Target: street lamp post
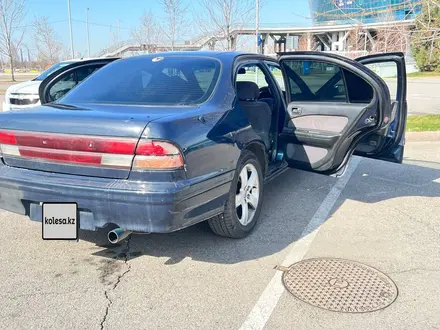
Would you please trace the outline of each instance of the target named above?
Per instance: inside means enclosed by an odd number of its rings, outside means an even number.
[[[256,0],[256,53],[259,53],[259,14],[259,0]],[[259,69],[257,66],[255,71],[256,79],[256,83],[258,86],[259,82]]]
[[[88,16],[89,8],[87,8],[86,13],[86,27],[87,39],[88,51],[88,55],[89,59],[91,55],[90,49],[90,45],[89,28],[89,23]]]
[[[71,55],[72,59],[74,58],[74,54],[73,39],[72,24],[71,17],[70,0],[67,0],[68,4],[68,11],[69,23],[70,37],[70,41]]]
[[[259,53],[259,0],[256,0],[256,53]]]

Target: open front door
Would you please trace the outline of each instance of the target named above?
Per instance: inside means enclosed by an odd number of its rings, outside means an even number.
[[[337,55],[315,52],[295,52],[281,55],[279,59],[286,85],[287,103],[286,117],[279,141],[279,147],[290,167],[299,168],[323,174],[341,173],[347,164],[350,157],[361,141],[368,144],[370,135],[383,136],[388,133],[391,122],[391,117],[396,105],[392,105],[389,89],[383,79],[360,63]],[[377,142],[373,149],[356,151],[360,155],[368,157],[379,158],[382,153],[388,146],[389,141],[384,139]]]
[[[58,100],[78,85],[91,74],[100,68],[117,59],[115,58],[104,58],[100,59],[86,60],[79,61],[63,67],[52,73],[41,82],[39,89],[39,95],[41,104],[49,103]]]
[[[391,123],[385,126],[380,130],[369,135],[362,139],[355,151],[355,154],[365,157],[379,159],[392,162],[402,163],[403,159],[407,113],[407,102],[406,98],[407,92],[406,67],[403,53],[390,53],[386,54],[380,54],[362,57],[355,60],[364,65],[373,71],[385,81],[389,88],[391,99],[392,110],[389,122]]]

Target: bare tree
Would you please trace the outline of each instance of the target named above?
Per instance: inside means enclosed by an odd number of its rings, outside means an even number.
[[[313,47],[316,43],[316,38],[313,34],[309,33],[306,33],[301,36],[298,41],[298,50],[307,51],[309,51],[314,50]]]
[[[169,41],[171,45],[171,51],[174,51],[175,45],[178,38],[186,35],[186,31],[189,26],[188,18],[187,17],[188,11],[188,7],[183,0],[158,0],[161,5],[162,5],[166,15],[166,22],[160,27],[163,33]]]
[[[382,28],[378,29],[376,33],[374,45],[372,45],[372,51],[378,53],[394,52],[399,51],[406,52],[409,45],[410,35],[410,30],[407,25],[399,24],[386,24],[387,27]],[[385,14],[381,20],[381,21],[385,23],[389,23],[395,21],[395,18],[390,8]]]
[[[34,36],[34,40],[36,45],[38,62],[41,62],[42,67],[53,64],[59,61],[63,53],[63,49],[64,47],[58,36],[57,36],[55,31],[50,24],[47,17],[39,17],[35,19],[33,24]]]
[[[349,54],[347,55],[351,57],[351,53],[354,53],[356,57],[358,56],[359,52],[363,51],[365,53],[361,55],[368,55],[366,54],[367,40],[367,36],[366,32],[362,30],[362,25],[355,25],[355,29],[349,32],[349,35],[346,40],[346,43]]]
[[[255,4],[255,0],[199,0],[200,5],[202,8],[202,13],[200,13],[195,16],[195,20],[198,24],[199,27],[205,35],[212,35],[216,37],[219,45],[222,50],[232,50],[237,43],[232,34],[233,29],[243,27],[247,22],[252,21],[252,15],[254,12]]]
[[[144,13],[140,19],[140,25],[132,29],[131,34],[133,39],[141,45],[144,45],[145,49],[149,54],[155,51],[156,45],[158,41],[158,36],[159,32],[158,23],[151,10]]]
[[[15,82],[14,71],[14,58],[16,54],[16,51],[19,47],[23,39],[24,31],[20,26],[23,22],[26,15],[25,4],[25,0],[0,0],[0,51],[9,58],[11,69],[11,79]]]
[[[111,29],[109,33],[109,48],[119,48],[121,47],[123,43],[120,41],[119,34],[117,30],[118,29]]]

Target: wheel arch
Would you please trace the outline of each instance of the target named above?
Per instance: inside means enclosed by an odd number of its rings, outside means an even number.
[[[263,177],[265,176],[268,165],[264,144],[260,141],[252,141],[245,145],[243,149],[241,150],[246,150],[252,152],[257,158],[262,168]]]

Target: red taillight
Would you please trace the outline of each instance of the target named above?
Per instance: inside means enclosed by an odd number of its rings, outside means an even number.
[[[152,140],[140,140],[140,141],[136,149],[136,155],[134,159],[133,168],[135,170],[143,170],[166,169],[175,169],[183,167],[183,158],[180,151],[176,146],[169,142]]]
[[[13,145],[17,144],[17,142],[15,136],[12,132],[4,131],[0,131],[0,143],[3,144],[13,144]]]
[[[174,145],[168,142],[163,141],[149,140],[140,140],[140,141],[136,149],[136,155],[160,156],[171,155],[178,155],[180,152],[178,148]]]
[[[6,130],[0,130],[0,152],[6,156],[44,160],[53,162],[70,163],[81,165],[100,166],[129,169],[133,164],[133,170],[175,169],[183,167],[183,158],[179,149],[171,142],[141,139],[138,144],[138,139],[64,134],[52,133],[29,132]]]
[[[44,160],[52,162],[71,163],[81,165],[100,166],[129,169],[131,167],[135,149],[138,139],[132,138],[122,138],[95,136],[78,135],[64,134],[0,130],[0,145],[1,153],[6,156],[20,157],[24,158]]]
[[[102,157],[94,153],[78,152],[69,152],[57,150],[48,150],[41,148],[18,147],[18,149],[21,156],[31,158],[37,158],[51,160],[61,162],[77,163],[95,165],[100,165]]]
[[[37,147],[49,149],[54,149],[78,151],[91,152],[124,154],[133,155],[136,145],[138,139],[92,136],[45,133],[13,131],[0,131],[0,143],[31,147]]]

